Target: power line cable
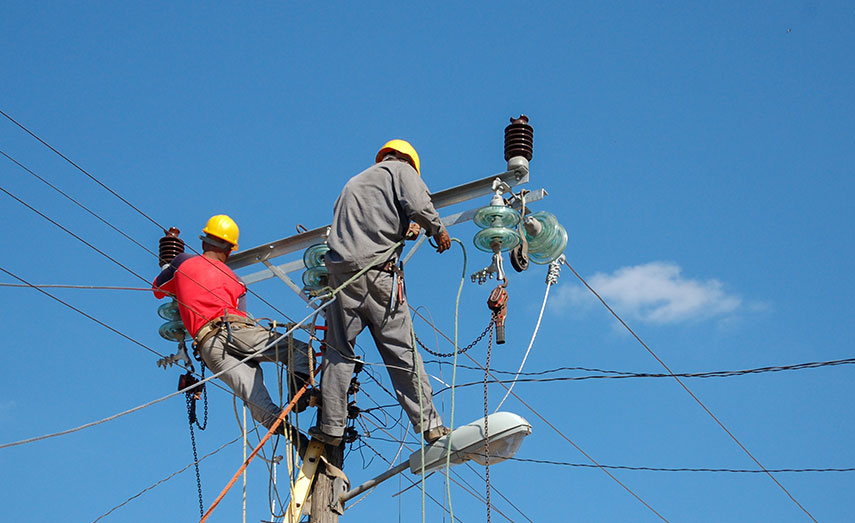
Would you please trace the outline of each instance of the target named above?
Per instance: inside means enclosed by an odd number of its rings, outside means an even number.
[[[0,113],[9,120],[56,154],[110,193],[161,229],[165,233],[166,229],[156,221],[131,203],[105,184],[63,154],[5,112],[0,109]]]
[[[151,287],[142,288],[115,286],[101,286],[83,285],[61,284],[34,284],[28,285],[22,284],[0,283],[0,287],[17,288],[33,288],[35,289],[48,288],[94,290],[116,290],[153,292]]]
[[[149,249],[132,237],[75,199],[39,175],[5,152],[0,149],[0,155],[2,155],[33,176],[84,210],[97,219],[135,244],[148,252],[157,258],[160,256]]]
[[[631,495],[662,520],[667,522],[668,520],[663,516],[631,489],[606,469],[600,466],[598,462],[561,431],[545,417],[541,414],[514,392],[510,393],[536,416],[582,454]],[[477,366],[486,372],[486,369],[476,360],[467,353],[465,355]],[[454,343],[442,330],[437,328],[438,333],[449,342]],[[436,327],[417,311],[413,311],[420,317],[434,328]],[[500,383],[504,388],[508,389],[507,385]],[[498,382],[496,378],[490,374],[491,377]]]
[[[710,410],[671,370],[668,366],[626,323],[565,259],[564,263],[576,276],[598,299],[606,308],[648,352],[677,382],[703,409],[731,438],[761,469],[767,470],[736,437]],[[819,523],[806,508],[798,502],[795,498],[768,470],[767,474],[792,501],[807,515],[816,523]]]
[[[230,367],[203,379],[182,389],[157,399],[97,421],[91,422],[74,428],[0,445],[0,449],[21,445],[76,432],[107,422],[148,407],[162,402],[172,397],[185,393],[230,371],[268,349],[283,339],[298,327],[294,326],[278,338],[250,354]],[[103,322],[55,297],[44,291],[39,290],[45,294],[101,325],[150,351],[160,355],[155,351]],[[0,267],[1,271],[23,282],[24,280]],[[324,308],[333,302],[334,298],[323,304],[320,308]],[[314,312],[303,319],[303,323],[312,316]]]
[[[125,500],[125,501],[114,507],[94,520],[93,523],[96,523],[127,504],[171,479],[219,452],[229,446],[242,439],[242,435],[222,445],[218,448],[195,461],[190,463],[181,469],[173,473]]]
[[[676,468],[660,467],[638,466],[610,465],[602,465],[602,467],[610,469],[637,471],[668,472],[693,472],[716,473],[736,473],[740,474],[753,473],[765,473],[767,470],[759,469],[710,468],[694,468],[682,467]],[[849,468],[792,468],[766,469],[770,472],[779,473],[830,473],[855,472],[855,467]],[[569,467],[590,468],[597,468],[593,465],[584,463],[576,463],[511,457],[507,460],[541,464],[557,465]]]

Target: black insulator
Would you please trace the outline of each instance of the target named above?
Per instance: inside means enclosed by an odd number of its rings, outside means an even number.
[[[528,117],[521,114],[519,118],[510,118],[511,124],[505,128],[504,141],[504,158],[507,161],[516,156],[521,156],[530,161],[532,157],[533,149],[533,128],[528,123]]]
[[[168,264],[179,254],[184,253],[185,244],[182,239],[178,238],[180,231],[176,227],[172,227],[167,231],[166,235],[159,240],[159,262],[160,266]]]

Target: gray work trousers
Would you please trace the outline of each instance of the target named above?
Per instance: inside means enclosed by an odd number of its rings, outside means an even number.
[[[433,402],[433,393],[422,360],[413,349],[411,323],[406,299],[390,315],[389,308],[394,276],[387,272],[371,269],[338,293],[337,298],[327,309],[327,347],[323,359],[321,379],[322,411],[319,427],[324,433],[334,436],[342,436],[347,420],[347,393],[355,366],[354,344],[358,334],[368,327],[379,353],[387,367],[396,396],[418,434],[443,424]],[[336,288],[354,275],[356,271],[348,273],[329,273],[330,287]],[[419,386],[421,390],[421,410],[419,400]]]
[[[214,374],[239,364],[235,368],[219,376],[249,408],[253,419],[269,428],[277,418],[281,410],[272,400],[264,383],[260,362],[281,362],[286,364],[291,372],[309,375],[307,344],[294,338],[292,354],[289,359],[289,345],[287,337],[244,363],[238,364],[244,358],[278,338],[280,334],[266,330],[262,327],[238,323],[230,323],[231,343],[225,326],[198,347],[199,352],[204,363]]]

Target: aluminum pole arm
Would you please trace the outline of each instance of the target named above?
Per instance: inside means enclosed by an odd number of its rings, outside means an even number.
[[[251,248],[233,255],[226,261],[226,265],[234,270],[293,252],[302,250],[325,240],[330,226],[324,226],[266,244]],[[436,209],[449,206],[478,197],[493,194],[492,186],[495,179],[499,178],[511,187],[529,182],[529,174],[527,168],[521,167],[431,194],[431,199]]]

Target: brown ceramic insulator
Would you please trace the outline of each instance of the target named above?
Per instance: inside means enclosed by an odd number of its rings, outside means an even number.
[[[179,254],[183,253],[185,245],[182,239],[178,238],[180,231],[176,227],[172,227],[167,231],[166,235],[159,240],[159,260],[160,266],[168,264]]]
[[[521,114],[519,118],[510,118],[511,124],[506,127],[504,133],[504,156],[506,161],[511,159],[512,157],[521,156],[527,160],[531,160],[533,151],[533,128],[528,123],[528,117]]]

